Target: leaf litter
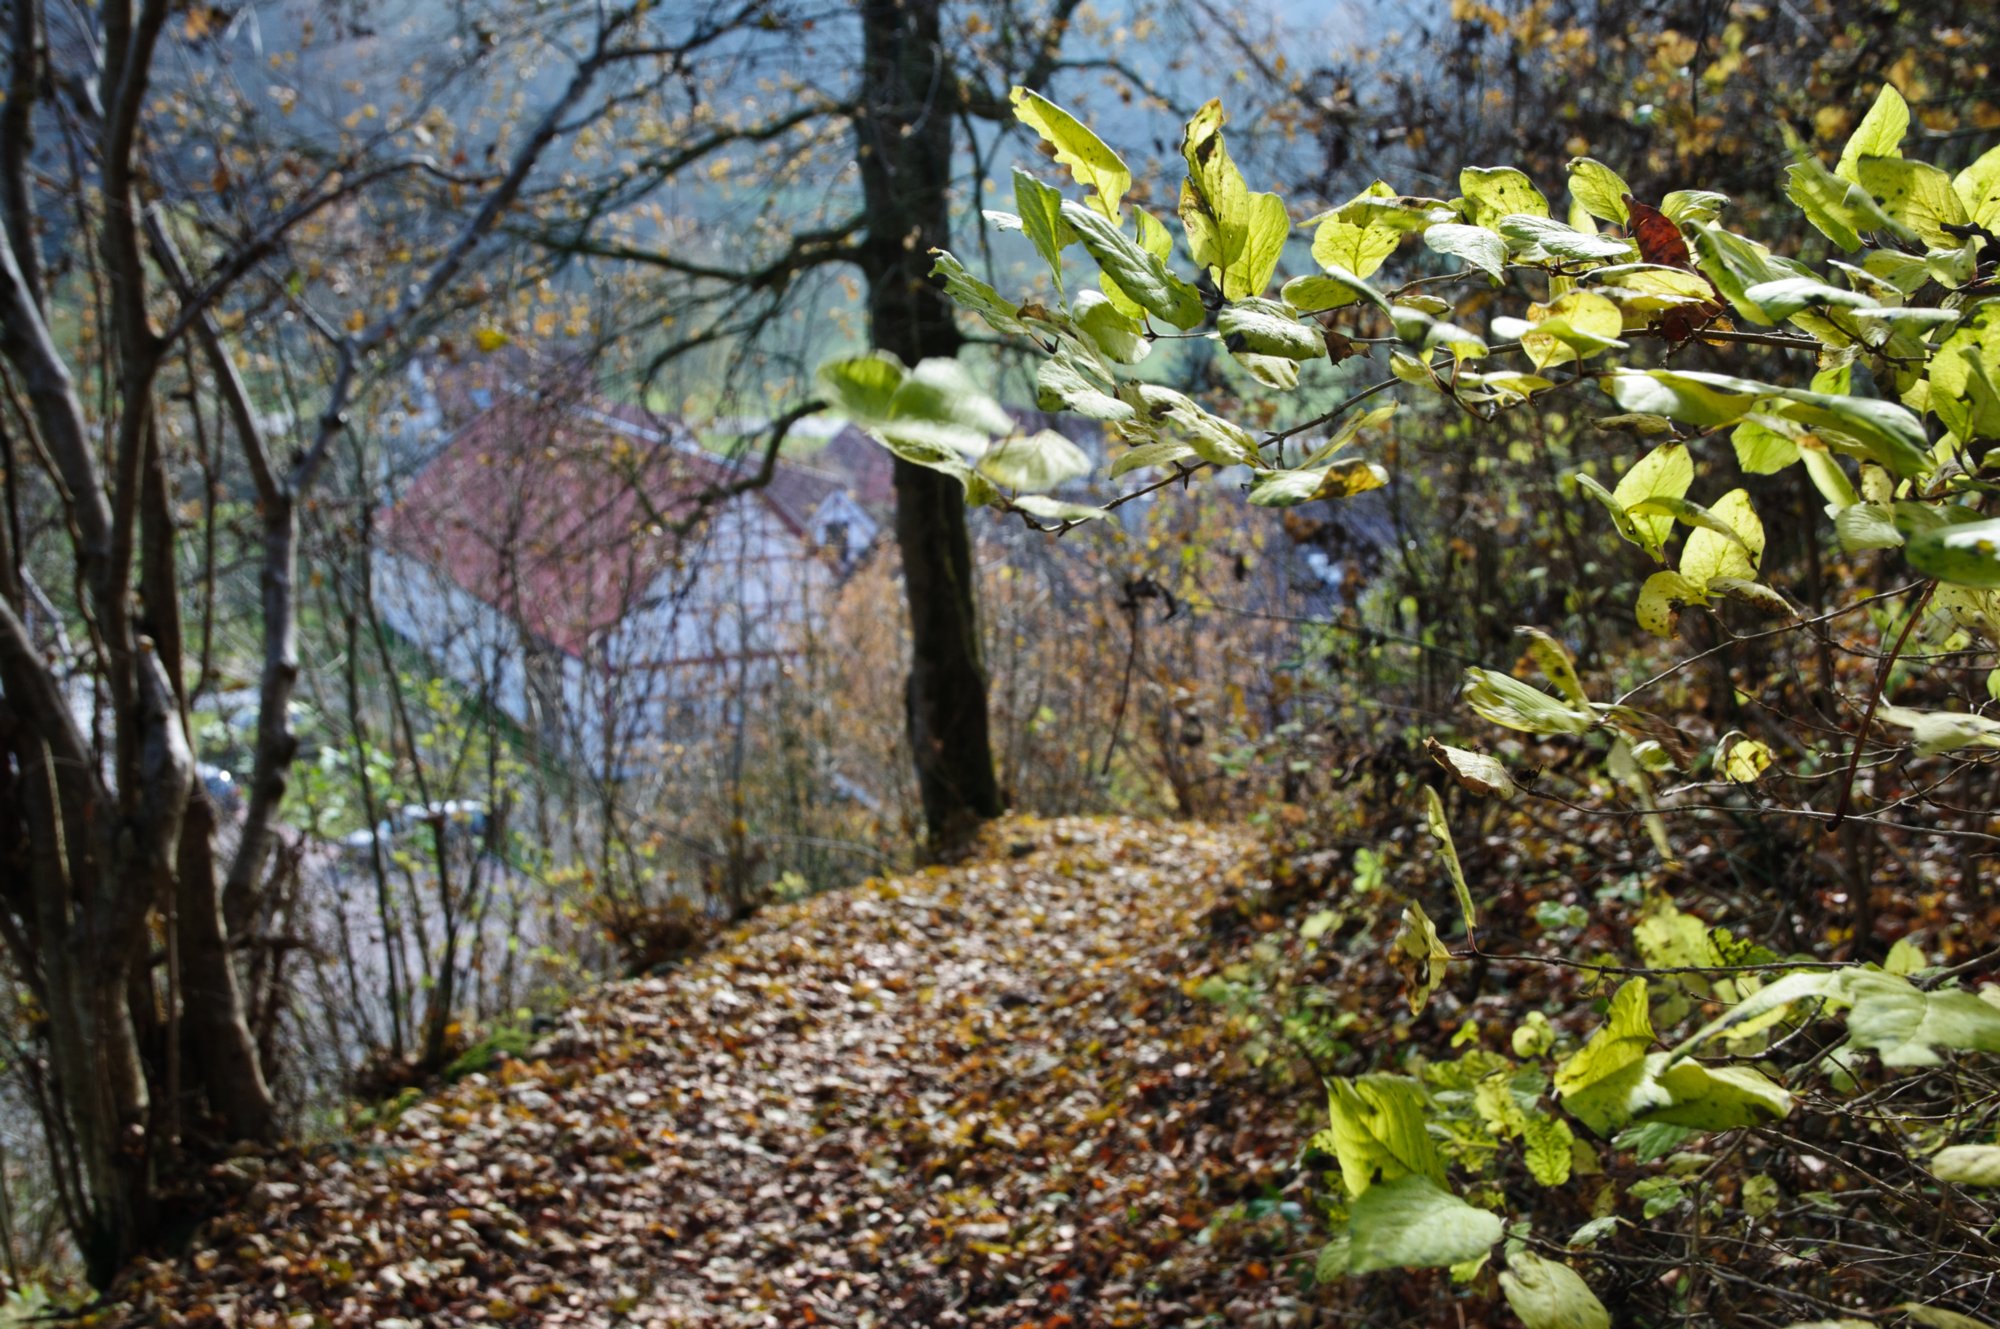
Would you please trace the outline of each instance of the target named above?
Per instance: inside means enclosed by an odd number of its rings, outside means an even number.
[[[226,1163],[218,1176],[236,1195],[179,1259],[142,1264],[121,1291],[124,1323],[405,1329],[490,1322],[680,1326],[1080,1326],[1310,1322],[1301,1287],[1266,1265],[1315,1249],[1311,1234],[1289,1228],[1246,1242],[1229,1220],[1293,1182],[1304,1110],[1252,1083],[1216,1008],[1189,995],[1209,947],[1211,921],[1266,889],[1267,856],[1251,831],[1131,820],[1011,820],[992,829],[984,858],[769,909],[675,973],[604,986],[573,1007],[525,1058],[501,1061],[347,1141]]]

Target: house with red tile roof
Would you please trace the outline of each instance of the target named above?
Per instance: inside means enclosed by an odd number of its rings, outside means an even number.
[[[516,386],[486,391],[481,404],[418,469],[396,501],[379,514],[372,567],[375,603],[387,626],[429,655],[446,675],[544,740],[606,774],[636,768],[687,726],[714,724],[719,698],[773,683],[841,579],[875,542],[881,527],[838,475],[781,460],[768,485],[718,503],[714,492],[754,471],[755,459],[734,460],[702,448],[683,422],[601,399],[587,389],[567,385],[539,392]]]

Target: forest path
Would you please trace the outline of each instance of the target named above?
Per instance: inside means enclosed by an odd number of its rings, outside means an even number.
[[[339,1151],[325,1148],[275,1163],[183,1261],[145,1266],[128,1292],[135,1323],[408,1327],[499,1321],[539,1324],[951,1326],[1292,1323],[1285,1284],[1263,1264],[1311,1246],[1267,1200],[1262,1223],[1212,1224],[1228,1207],[1284,1187],[1306,1130],[1297,1106],[1244,1075],[1219,1010],[1186,994],[1208,964],[1212,924],[1253,914],[1266,858],[1248,830],[1117,820],[1012,821],[992,829],[987,860],[885,880],[767,911],[673,974],[596,990],[529,1057],[463,1080]]]

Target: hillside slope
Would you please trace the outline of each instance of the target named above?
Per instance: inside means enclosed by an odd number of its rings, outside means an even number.
[[[1259,890],[1257,843],[1243,831],[1119,821],[1014,822],[995,828],[987,861],[884,881],[767,912],[671,976],[601,988],[527,1058],[466,1079],[348,1146],[275,1161],[184,1261],[144,1267],[127,1290],[131,1322],[292,1326],[530,1324],[1020,1326],[1299,1322],[1268,1262],[1312,1253],[1309,1233],[1268,1221],[1249,1234],[1225,1215],[1288,1184],[1303,1132],[1296,1108],[1247,1083],[1225,1084],[1232,1063],[1216,1012],[1185,994],[1217,905]]]

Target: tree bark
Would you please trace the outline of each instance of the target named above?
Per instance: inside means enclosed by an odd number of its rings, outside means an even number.
[[[50,1092],[41,1109],[66,1213],[93,1282],[103,1287],[157,1232],[156,1170],[186,1165],[173,1140],[182,1099],[176,1033],[205,1100],[234,1137],[274,1135],[272,1097],[246,1023],[217,890],[212,809],[195,784],[186,727],[175,520],[155,423],[159,368],[179,335],[215,333],[206,315],[219,293],[252,268],[257,242],[239,248],[199,292],[184,279],[160,225],[152,228],[156,258],[182,280],[180,316],[158,333],[146,261],[142,115],[155,50],[173,7],[168,0],[103,0],[95,24],[60,49],[80,67],[59,79],[35,0],[16,0],[1,31],[9,91],[0,115],[0,346],[27,401],[22,426],[62,506],[87,642],[79,661],[108,696],[114,754],[108,772],[78,726],[62,682],[23,617],[26,552],[9,533],[0,583],[0,737],[12,774],[0,787],[1,871],[26,866],[26,880],[4,882],[0,936],[45,1009]],[[280,479],[252,429],[243,440],[266,516],[266,677],[260,701],[258,776],[237,869],[238,903],[252,894],[295,747],[284,718],[295,677],[297,511],[341,431],[360,367],[411,323],[473,259],[609,62],[650,57],[645,47],[613,48],[612,39],[636,20],[636,8],[605,17],[593,48],[427,275],[363,332],[344,336],[312,443]],[[109,303],[106,336],[85,344],[96,364],[58,337],[40,268],[30,175],[32,105],[60,86],[74,89],[76,111],[96,132],[93,158],[60,184],[95,221],[72,255],[93,268]],[[180,1000],[183,1019],[164,1019],[150,959],[155,918],[174,928],[169,995]],[[116,385],[99,424],[85,411],[77,385],[100,377]],[[248,405],[227,355],[216,356],[216,375],[233,409]],[[331,200],[323,192],[281,213],[280,232]]]
[[[911,365],[925,357],[954,355],[962,343],[951,304],[929,278],[930,249],[949,242],[955,84],[941,40],[940,0],[865,0],[861,7],[864,47],[861,107],[855,118],[858,159],[870,229],[859,250],[868,291],[872,344]],[[986,675],[981,655],[972,554],[961,487],[946,475],[898,459],[894,463],[897,535],[912,630],[912,655],[906,688],[906,716],[932,854],[946,857],[963,847],[982,821],[1002,812],[990,745]]]

